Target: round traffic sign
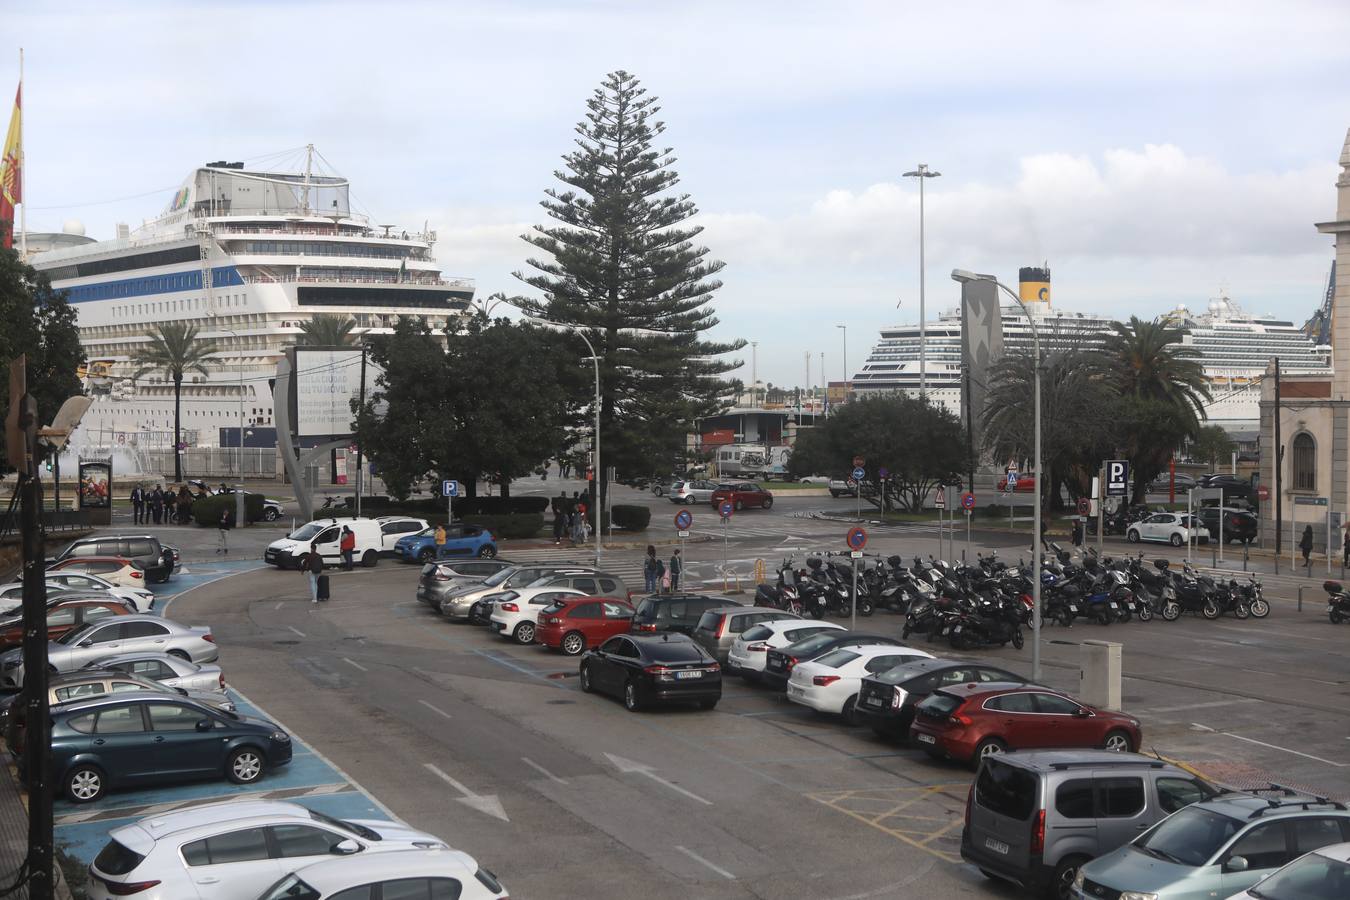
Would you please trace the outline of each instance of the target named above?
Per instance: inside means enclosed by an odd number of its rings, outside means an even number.
[[[878,470],[878,477],[883,480],[887,479],[889,475],[888,469],[884,467],[880,467]]]
[[[723,500],[719,506],[719,515],[724,519],[728,519],[732,516],[734,509],[734,505],[732,501],[728,500]]]
[[[1264,485],[1258,485],[1257,491],[1258,500],[1265,501],[1269,499],[1269,489]]]
[[[860,482],[864,478],[866,474],[865,470],[860,466],[854,468],[851,474],[853,479]]]
[[[847,544],[852,550],[859,551],[863,550],[867,543],[868,538],[865,529],[859,526],[855,526],[847,532],[846,539]]]
[[[1077,499],[1077,510],[1079,515],[1090,515],[1091,503],[1089,499],[1085,497]]]
[[[855,456],[853,459],[853,466],[856,468],[861,467],[865,465],[865,459],[861,456]]]
[[[687,510],[681,510],[674,516],[674,522],[678,530],[688,530],[692,523],[692,513]]]
[[[971,492],[964,492],[960,501],[963,508],[967,510],[970,510],[974,508],[976,504],[976,500],[975,495]]]

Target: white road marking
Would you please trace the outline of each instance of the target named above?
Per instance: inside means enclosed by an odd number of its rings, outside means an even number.
[[[1339,768],[1350,767],[1350,763],[1337,762],[1300,751],[1283,747],[1233,733],[1214,729],[1199,723],[1192,723],[1192,726],[1202,730],[1211,732],[1253,744],[1293,754]]]
[[[293,626],[287,625],[288,629],[290,630],[295,634],[301,637],[306,637],[305,633],[301,631]]]
[[[1234,699],[1194,703],[1168,707],[1136,709],[1135,712],[1147,715],[1176,712],[1187,710],[1217,707],[1238,704],[1265,702],[1256,698],[1238,698]]]
[[[479,811],[499,819],[504,822],[510,822],[499,800],[496,795],[478,795],[474,793],[461,783],[431,763],[425,763],[424,768],[436,775],[464,796],[457,799],[462,803]]]
[[[342,657],[342,660],[357,669],[363,672],[369,672],[367,668],[347,657]]]
[[[274,607],[274,610],[280,610],[282,607],[283,603],[281,602],[277,602]]]
[[[567,781],[554,775],[543,767],[528,758],[521,757],[522,762],[526,764],[554,782],[562,785],[566,785]]]
[[[669,789],[705,805],[714,805],[712,802],[656,774],[651,766],[609,753],[604,754],[621,773],[637,773],[643,775]]]
[[[714,872],[729,880],[735,880],[737,876],[725,869],[721,868],[697,853],[681,845],[676,845],[675,849]]]
[[[418,703],[433,711],[447,719],[451,719],[453,717],[448,713],[434,705],[424,700],[419,699]]]

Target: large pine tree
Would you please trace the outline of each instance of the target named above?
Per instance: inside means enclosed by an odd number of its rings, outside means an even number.
[[[600,357],[602,463],[624,475],[648,475],[680,463],[695,420],[718,411],[725,384],[721,376],[741,365],[739,360],[718,358],[744,347],[744,339],[722,344],[703,338],[718,323],[709,304],[724,263],[707,258],[708,248],[694,243],[703,228],[682,225],[698,212],[688,195],[671,193],[679,181],[672,149],[655,149],[652,142],[664,132],[656,100],[626,71],[610,73],[588,102],[588,112],[576,128],[578,148],[563,157],[565,169],[554,173],[565,189],[548,189],[541,205],[557,224],[539,225],[523,238],[547,256],[526,260],[533,272],[515,275],[542,293],[544,300],[519,300],[525,312],[583,330]],[[558,340],[572,340],[584,352],[582,341],[559,334]]]

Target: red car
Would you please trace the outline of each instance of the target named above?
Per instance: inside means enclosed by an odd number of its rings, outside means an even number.
[[[1030,493],[1035,491],[1035,478],[1034,474],[1019,474],[1017,478],[1017,482],[1014,488],[1014,492],[1019,493]],[[997,488],[999,492],[1007,492],[1007,480],[1006,476],[999,480]]]
[[[84,625],[111,616],[135,614],[136,610],[126,602],[114,597],[99,599],[82,597],[50,600],[47,605],[47,624],[49,641],[55,641],[63,635]],[[21,645],[23,637],[23,627],[22,616],[18,615],[0,621],[0,651]]]
[[[730,483],[719,485],[712,495],[711,504],[716,510],[724,500],[732,501],[735,510],[739,511],[745,508],[757,508],[770,509],[773,503],[773,496],[771,492],[754,483]]]
[[[539,612],[536,629],[535,642],[570,656],[580,655],[586,649],[596,647],[612,636],[629,632],[635,608],[627,601],[592,597],[568,597],[554,602]]]
[[[1139,721],[1127,715],[1086,706],[1064,694],[1039,686],[992,682],[967,684],[938,690],[917,706],[910,739],[934,758],[949,757],[978,767],[981,757],[1013,749],[1056,748],[1102,748],[1124,752],[1137,750],[1143,740]]]

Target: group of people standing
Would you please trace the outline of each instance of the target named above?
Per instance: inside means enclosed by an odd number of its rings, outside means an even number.
[[[564,538],[568,538],[574,544],[582,544],[586,542],[591,527],[587,521],[588,505],[588,496],[584,498],[578,490],[569,499],[564,490],[553,502],[553,536],[555,544],[561,544]]]
[[[668,568],[658,556],[654,545],[648,545],[643,568],[646,592],[650,593],[678,591],[682,574],[683,564],[680,549],[675,548],[670,559]]]
[[[182,486],[176,493],[170,488],[161,489],[158,485],[148,492],[141,484],[137,484],[132,490],[129,497],[133,510],[134,524],[188,524],[191,520],[191,512],[194,496],[187,486]]]

